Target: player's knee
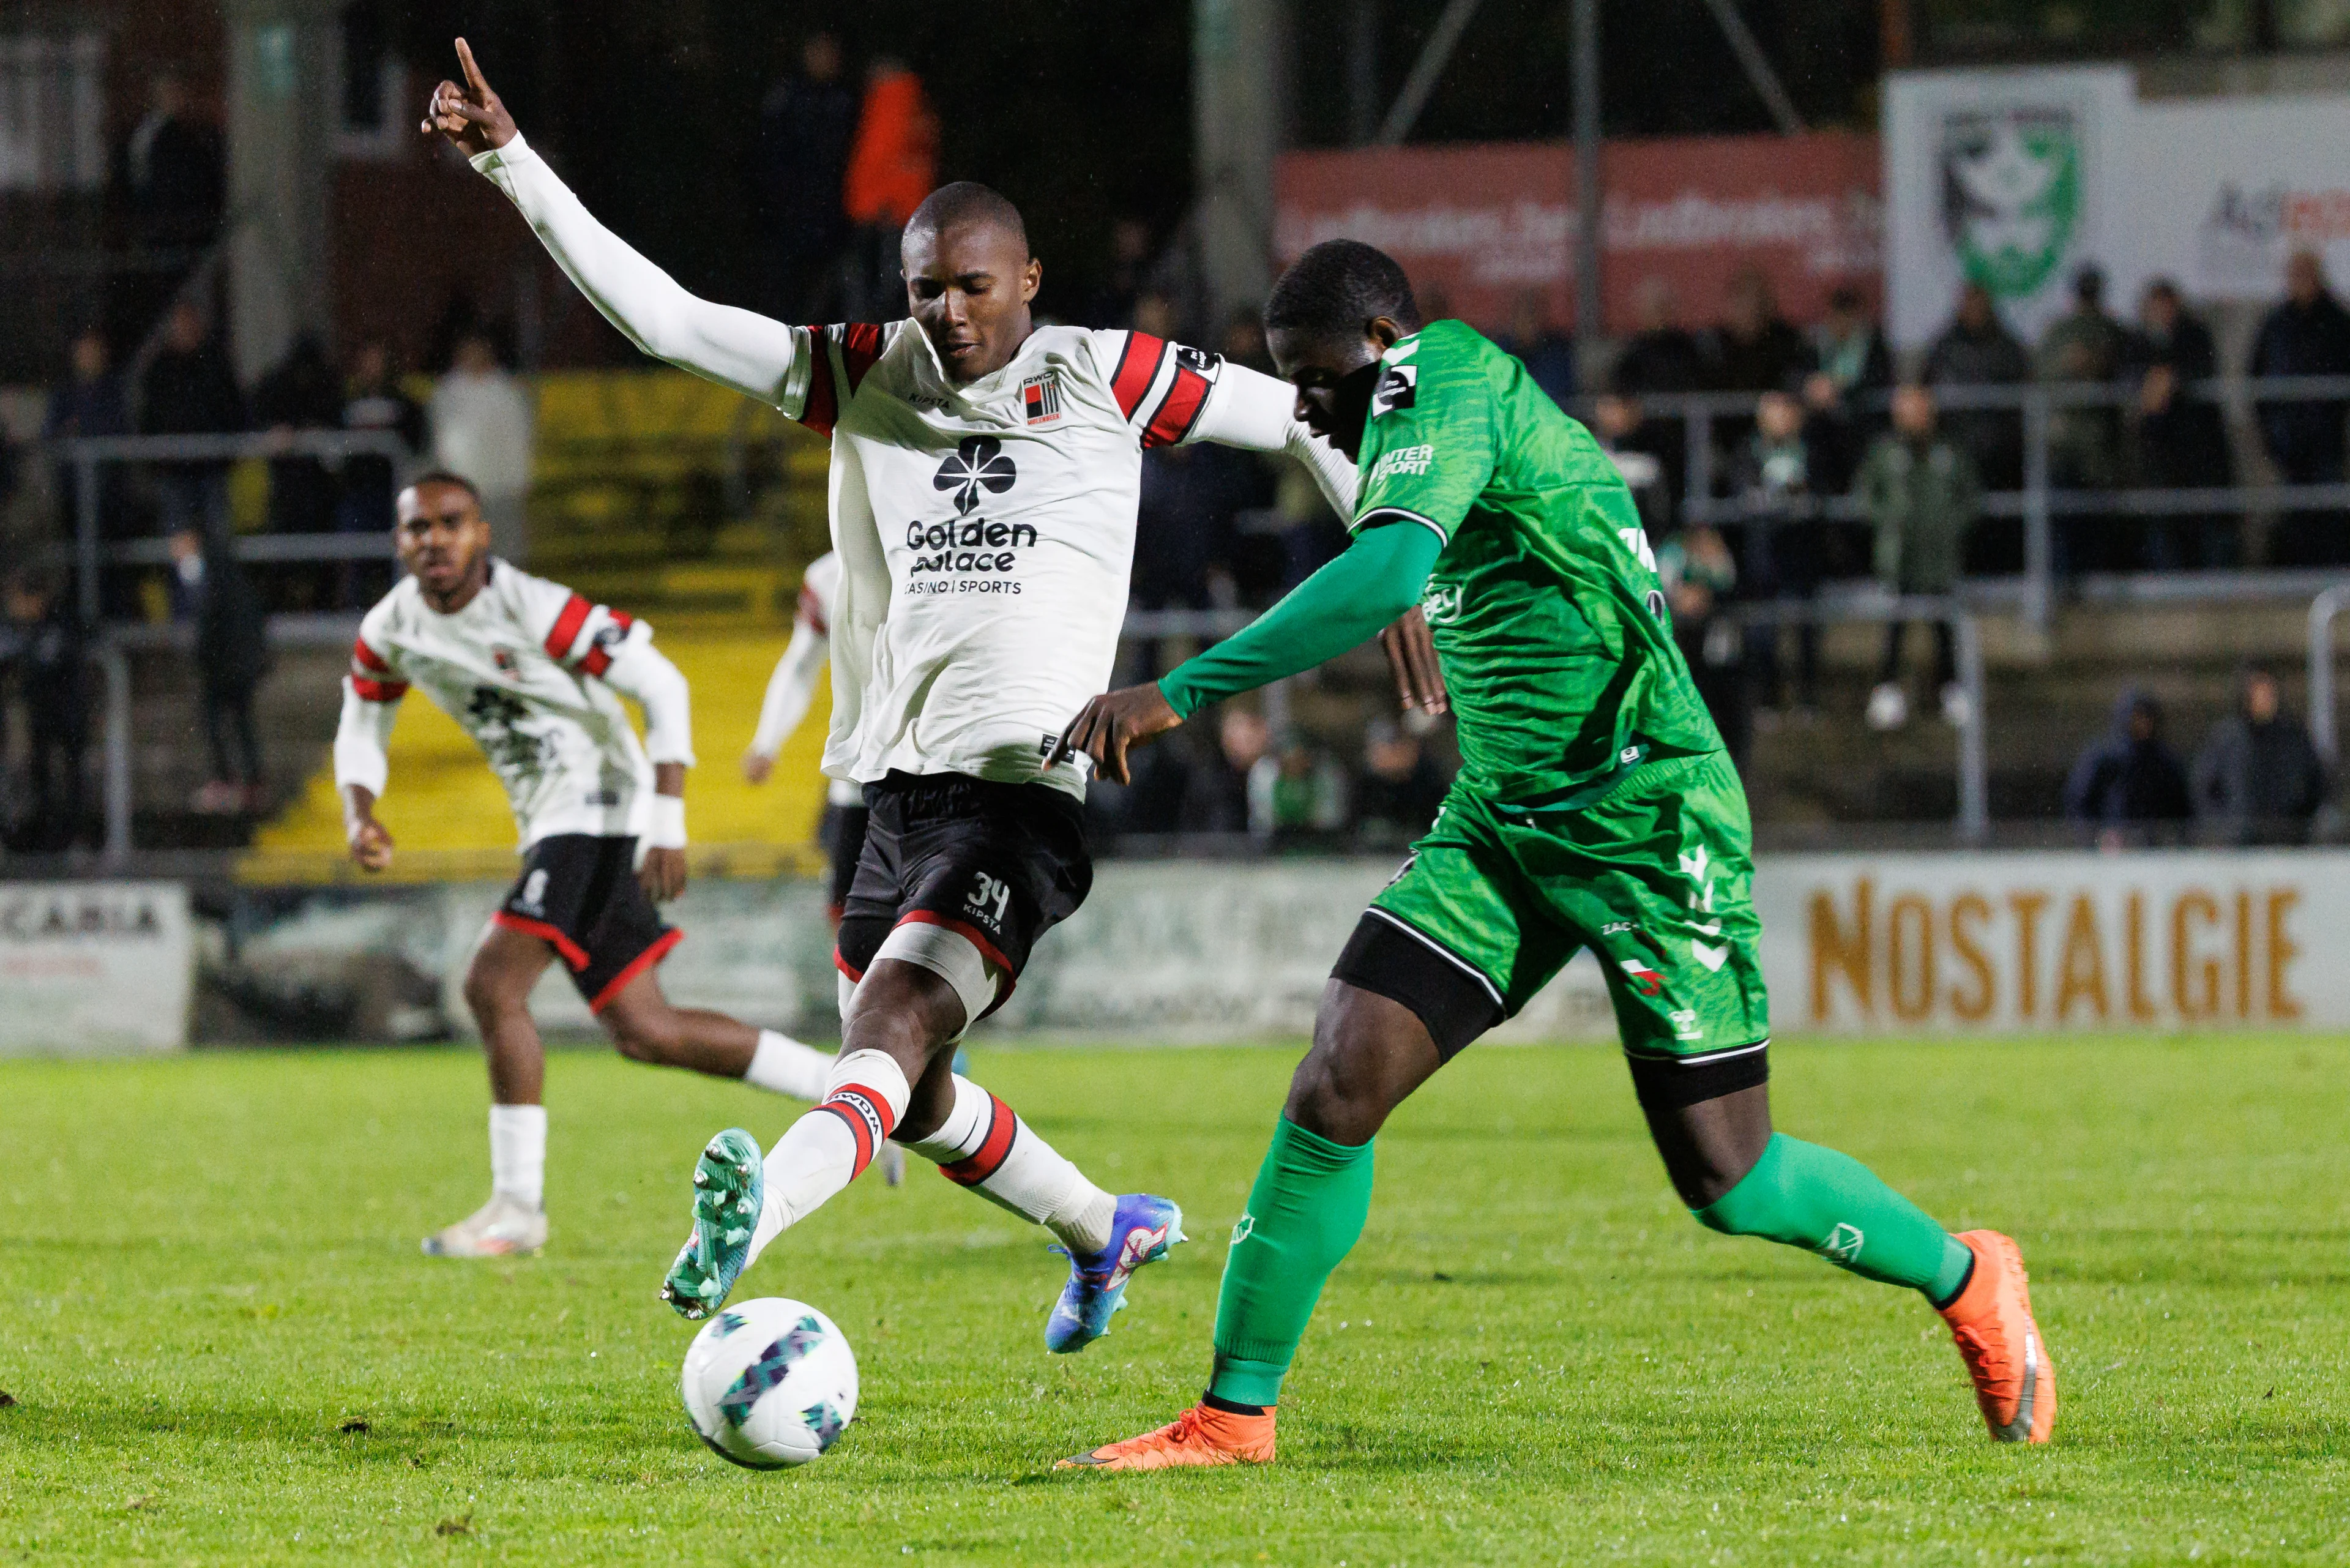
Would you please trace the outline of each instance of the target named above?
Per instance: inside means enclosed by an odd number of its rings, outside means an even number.
[[[1369,1141],[1376,1134],[1389,1108],[1375,1087],[1346,1070],[1342,1054],[1316,1044],[1295,1072],[1284,1115],[1302,1128],[1339,1144],[1355,1145]]]
[[[620,1016],[608,1014],[607,1022],[617,1050],[629,1061],[664,1065],[678,1061],[686,1047],[681,1022],[672,1011],[665,1009],[634,1011]]]
[[[463,983],[463,994],[468,1009],[485,1031],[493,1019],[499,1018],[525,1004],[527,991],[515,986],[511,977],[494,964],[486,963],[477,957],[468,969]]]

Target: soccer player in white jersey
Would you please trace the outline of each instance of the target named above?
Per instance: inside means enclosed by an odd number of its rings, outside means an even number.
[[[459,39],[465,85],[440,83],[426,117],[506,193],[589,301],[645,351],[765,401],[831,441],[829,511],[842,576],[830,630],[834,705],[825,772],[864,786],[871,824],[837,937],[846,1039],[826,1097],[765,1155],[738,1128],[712,1139],[696,1168],[695,1231],[671,1268],[662,1293],[688,1318],[715,1310],[761,1248],[845,1186],[891,1137],[988,1198],[1055,1231],[1070,1253],[1071,1275],[1045,1329],[1051,1350],[1076,1351],[1106,1331],[1131,1272],[1180,1239],[1179,1208],[1163,1197],[1104,1193],[992,1095],[951,1070],[955,1042],[1009,994],[1037,937],[1079,907],[1092,878],[1082,825],[1083,763],[1052,758],[1066,716],[1097,691],[1112,665],[1128,595],[1143,449],[1200,439],[1295,454],[1314,468],[1342,516],[1352,512],[1353,467],[1295,418],[1285,383],[1145,333],[1035,326],[1029,308],[1043,277],[1016,207],[967,182],[933,192],[906,227],[900,251],[912,318],[880,326],[794,327],[696,298],[598,223],[525,141]]]
[[[692,762],[688,684],[653,645],[648,625],[494,558],[477,493],[463,477],[438,472],[421,477],[398,497],[395,544],[408,575],[362,618],[333,753],[350,854],[369,872],[390,867],[394,841],[373,812],[389,777],[387,743],[400,701],[413,684],[470,733],[505,787],[520,834],[523,869],[486,930],[466,974],[463,995],[482,1032],[491,1078],[492,1198],[481,1210],[423,1241],[429,1254],[475,1257],[534,1251],[546,1241],[544,1051],[526,1003],[534,984],[558,956],[624,1056],[733,1078],[807,1100],[822,1097],[833,1056],[713,1012],[678,1008],[664,998],[653,969],[681,937],[653,908],[685,886],[683,775]],[[619,697],[637,700],[647,718],[641,744]]]
[[[767,683],[754,736],[742,761],[744,776],[754,785],[768,780],[779,751],[806,715],[830,652],[830,629],[841,572],[837,553],[827,552],[809,565],[804,576],[792,635]],[[825,813],[818,834],[829,855],[828,914],[836,928],[840,922],[866,835],[868,816],[861,788],[851,780],[827,779]]]

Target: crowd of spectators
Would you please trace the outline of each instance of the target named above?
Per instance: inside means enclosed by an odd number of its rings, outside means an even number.
[[[2190,842],[2235,846],[2306,844],[2328,794],[2328,773],[2303,722],[2285,708],[2278,677],[2264,666],[2248,665],[2239,674],[2234,709],[2213,724],[2190,763],[2168,745],[2163,706],[2150,692],[2132,687],[2117,700],[2110,730],[2081,754],[2065,785],[2064,813],[2097,846],[2109,849]]]

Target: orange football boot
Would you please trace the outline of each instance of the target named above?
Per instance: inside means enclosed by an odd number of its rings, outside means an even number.
[[[1275,1457],[1275,1414],[1271,1408],[1253,1416],[1220,1411],[1201,1404],[1183,1412],[1173,1423],[1151,1432],[1057,1461],[1055,1469],[1094,1468],[1117,1470],[1146,1470],[1166,1468],[1270,1463]]]
[[[1957,1236],[1976,1258],[1971,1276],[1958,1298],[1940,1310],[1971,1377],[1981,1410],[1994,1441],[2044,1443],[2052,1434],[2057,1405],[2053,1361],[2034,1319],[2028,1294],[2028,1278],[2017,1243],[1999,1231],[1973,1231]]]

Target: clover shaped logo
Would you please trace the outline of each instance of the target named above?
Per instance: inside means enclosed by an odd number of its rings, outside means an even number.
[[[967,514],[979,503],[983,491],[998,494],[1011,488],[1017,474],[1013,460],[1002,454],[1002,441],[993,436],[975,435],[964,438],[955,452],[945,458],[932,481],[937,491],[954,491],[957,514]]]

